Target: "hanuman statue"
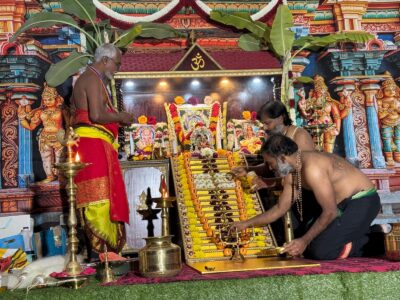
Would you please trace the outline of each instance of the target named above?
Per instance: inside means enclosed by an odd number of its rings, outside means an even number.
[[[399,116],[400,110],[400,89],[396,84],[391,76],[383,82],[381,88],[378,92],[377,96],[378,112],[378,117],[380,121],[381,133],[383,144],[383,150],[385,154],[387,165],[393,166],[395,161],[400,163],[400,120]],[[387,71],[385,75],[391,75]]]
[[[331,98],[323,77],[316,75],[314,78],[314,89],[310,90],[309,97],[308,99],[305,98],[305,94],[302,88],[298,93],[300,99],[298,105],[299,110],[303,118],[307,120],[307,125],[319,125],[323,124],[327,126],[324,130],[323,137],[323,151],[332,153],[334,148],[334,143],[337,135],[339,135],[341,127],[340,102],[337,101]]]
[[[61,130],[63,130],[63,116],[61,107],[64,101],[55,88],[50,87],[45,83],[40,107],[32,110],[29,102],[25,101],[19,101],[18,116],[22,126],[28,130],[33,131],[42,123],[43,127],[38,136],[39,146],[39,150],[42,160],[43,166],[46,176],[42,183],[50,182],[58,179],[57,169],[53,168],[53,164],[60,162],[63,152],[63,147],[56,137],[57,133]]]

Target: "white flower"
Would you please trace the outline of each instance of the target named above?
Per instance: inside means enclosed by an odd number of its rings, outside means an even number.
[[[200,151],[201,156],[206,157],[212,157],[214,153],[214,152],[211,148],[205,147],[206,148],[202,148]]]

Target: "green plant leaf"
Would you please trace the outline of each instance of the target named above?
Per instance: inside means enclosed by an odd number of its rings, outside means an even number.
[[[262,48],[260,44],[260,40],[258,38],[251,34],[244,34],[239,38],[238,42],[238,46],[242,49],[248,51],[257,51],[262,50]]]
[[[142,29],[140,33],[141,38],[142,37],[148,37],[152,38],[161,39],[173,38],[182,36],[178,31],[169,25],[165,24],[158,23],[144,22],[140,22],[136,25],[140,25]]]
[[[292,14],[289,9],[287,5],[280,5],[277,10],[276,16],[275,16],[273,24],[271,28],[270,38],[270,42],[275,52],[278,56],[283,57],[287,51],[291,51],[293,43],[295,34],[291,31],[291,27],[294,27]]]
[[[338,38],[341,39],[337,41],[348,41],[360,43],[364,43],[369,41],[370,40],[375,38],[375,36],[369,33],[361,31],[357,32],[346,32],[340,33]]]
[[[252,33],[259,38],[264,38],[265,31],[269,31],[270,28],[265,24],[261,22],[257,21],[253,21],[248,13],[236,13],[232,14],[214,10],[210,14],[210,18],[213,20],[223,24],[233,26],[238,29],[246,29]]]
[[[96,8],[93,4],[93,0],[61,0],[61,6],[64,12],[71,15],[75,16],[81,20],[87,21],[91,22],[95,20],[96,16]]]
[[[305,45],[305,44],[310,42],[310,41],[314,39],[314,37],[310,36],[305,36],[294,40],[293,45],[293,47],[301,47]]]
[[[306,46],[305,48],[315,51],[323,47],[325,47],[331,44],[339,42],[346,42],[364,43],[374,38],[374,35],[364,32],[345,32],[341,33],[337,33],[324,36],[320,37],[315,37],[309,36],[298,39],[294,42],[294,46],[301,47]]]
[[[131,28],[123,32],[114,42],[118,47],[124,48],[134,41],[138,36],[143,37],[147,37],[159,39],[173,38],[181,36],[181,35],[177,30],[170,26],[166,24],[146,22],[140,22]]]
[[[123,32],[114,42],[115,45],[120,48],[124,48],[126,47],[139,36],[142,30],[142,26],[140,25],[136,25],[131,28]]]
[[[55,64],[52,64],[49,69],[46,73],[45,78],[49,86],[54,87],[58,86],[64,82],[72,75],[78,72],[80,68],[85,67],[92,56],[88,54],[79,53],[74,50],[67,58],[62,60]]]
[[[29,18],[17,31],[12,37],[10,41],[15,41],[18,36],[22,33],[32,28],[45,28],[50,27],[57,24],[62,24],[70,26],[77,27],[78,26],[74,19],[70,16],[66,14],[57,13],[49,12],[43,12],[36,14]]]
[[[306,76],[299,76],[301,77],[296,77],[295,80],[297,82],[306,84],[314,82],[313,78]]]

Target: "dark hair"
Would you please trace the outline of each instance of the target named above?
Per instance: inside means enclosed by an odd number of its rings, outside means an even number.
[[[285,126],[287,126],[292,125],[292,121],[289,116],[289,115],[285,106],[282,102],[278,101],[269,101],[264,104],[261,107],[256,117],[260,120],[262,116],[267,115],[269,118],[274,119],[279,118],[277,117],[283,116],[283,122]]]
[[[296,152],[297,152],[298,148],[297,144],[291,139],[281,134],[273,134],[265,141],[261,148],[260,153],[262,154],[266,154],[273,157],[277,157],[281,155],[289,156]]]

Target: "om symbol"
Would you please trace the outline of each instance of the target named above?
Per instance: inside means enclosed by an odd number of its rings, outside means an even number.
[[[205,64],[205,62],[200,53],[197,53],[195,57],[190,60],[193,62],[191,65],[192,70],[196,71],[200,69],[204,68]]]

